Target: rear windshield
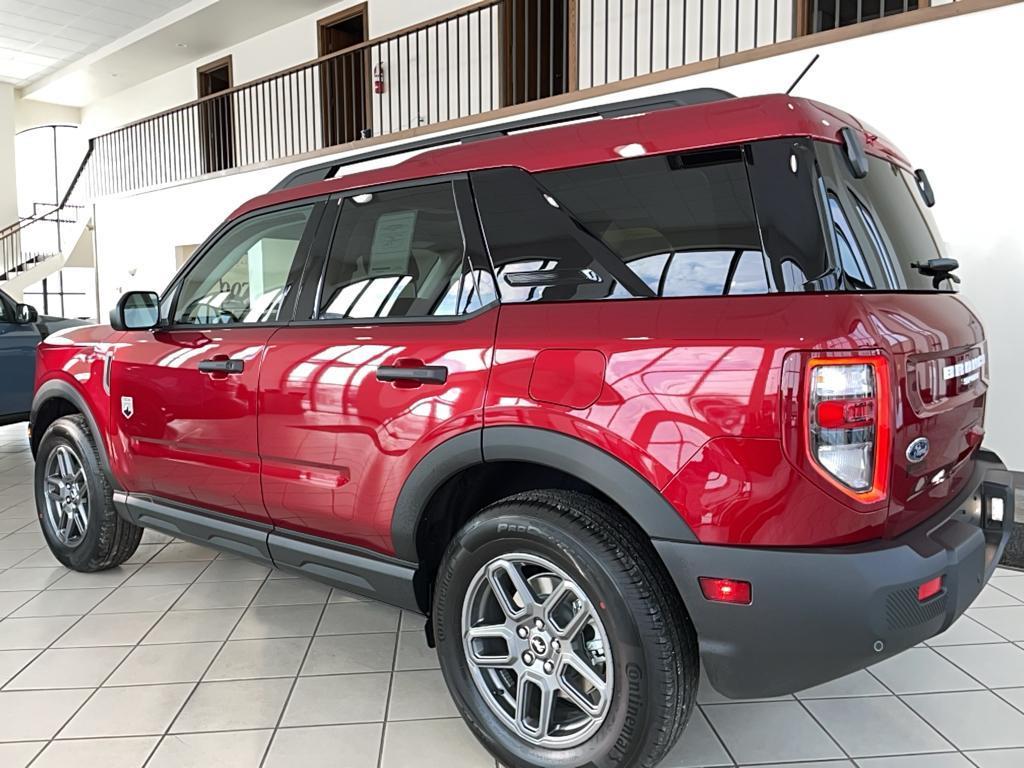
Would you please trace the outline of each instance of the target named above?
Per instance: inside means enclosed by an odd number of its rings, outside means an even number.
[[[850,290],[915,291],[953,291],[952,281],[923,274],[917,265],[925,265],[930,259],[945,258],[943,247],[929,209],[925,206],[914,177],[903,168],[875,156],[869,156],[869,171],[865,178],[855,179],[846,166],[840,146],[823,144],[818,147],[821,175],[819,182],[826,231],[831,231],[836,258],[842,270],[845,287]]]

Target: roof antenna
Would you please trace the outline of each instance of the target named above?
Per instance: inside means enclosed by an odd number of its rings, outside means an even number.
[[[789,95],[801,81],[806,74],[810,70],[820,57],[820,54],[816,54],[813,58],[802,71],[789,88],[785,91],[785,95]]]

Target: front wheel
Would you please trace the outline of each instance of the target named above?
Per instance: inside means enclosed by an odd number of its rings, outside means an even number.
[[[102,470],[97,447],[84,417],[73,415],[60,418],[49,427],[40,442],[35,469],[35,495],[37,512],[45,539],[57,560],[67,567],[82,572],[100,571],[120,565],[134,554],[142,537],[143,529],[121,518],[114,507],[111,488]]]
[[[616,509],[593,497],[574,492],[546,491],[520,494],[497,502],[468,523],[449,546],[439,573],[434,603],[434,622],[442,671],[459,709],[478,738],[504,765],[543,768],[587,766],[655,766],[678,739],[693,707],[699,679],[695,632],[676,591],[646,536]]]

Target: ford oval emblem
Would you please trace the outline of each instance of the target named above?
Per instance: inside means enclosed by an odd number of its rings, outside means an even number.
[[[907,448],[906,453],[906,457],[910,463],[918,463],[924,460],[928,454],[930,447],[929,440],[924,437],[920,437],[911,442]]]

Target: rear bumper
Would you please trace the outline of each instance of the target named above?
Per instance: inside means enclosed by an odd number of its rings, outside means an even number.
[[[945,630],[967,609],[992,575],[1005,549],[1014,520],[1013,478],[995,454],[981,450],[970,483],[941,512],[900,537],[844,547],[809,549],[772,549],[715,546],[658,540],[654,543],[684,599],[698,633],[702,663],[714,688],[731,699],[775,696],[802,690],[877,663]],[[743,606],[705,601],[698,586],[699,575],[747,580],[752,584],[752,604]],[[943,591],[923,603],[917,600],[917,586],[938,576],[944,576]],[[991,499],[1003,498],[1004,519],[1000,525],[986,520]]]

